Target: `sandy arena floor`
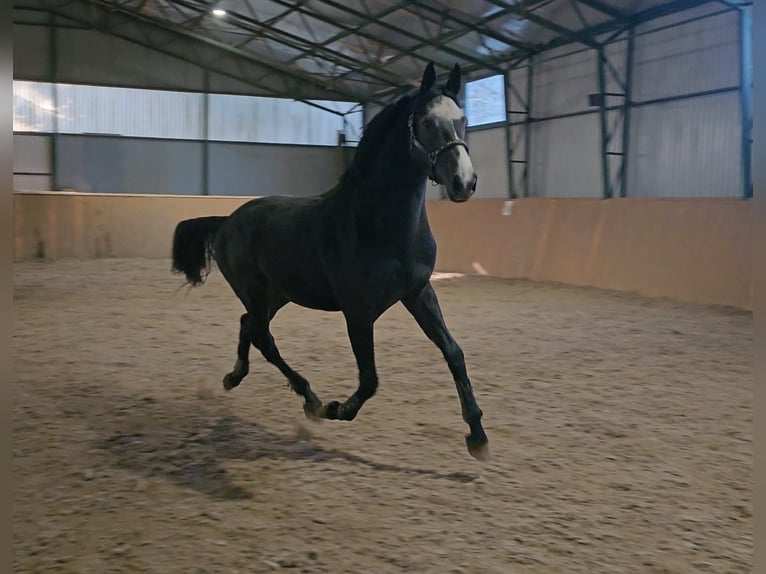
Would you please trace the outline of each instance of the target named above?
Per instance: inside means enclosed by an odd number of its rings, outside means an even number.
[[[203,287],[187,291],[165,261],[94,260],[15,264],[14,532],[15,572],[255,573],[259,572],[440,573],[750,573],[752,553],[752,315],[735,311],[679,304],[593,290],[473,277],[435,281],[449,327],[464,349],[491,443],[492,461],[482,464],[468,457],[456,393],[445,362],[400,305],[392,309],[377,323],[376,348],[381,387],[354,422],[309,423],[279,372],[253,351],[250,376],[230,394],[219,383],[234,362],[240,305],[217,271]],[[341,316],[287,306],[271,325],[283,357],[309,380],[322,401],[346,398],[356,387],[356,369]]]

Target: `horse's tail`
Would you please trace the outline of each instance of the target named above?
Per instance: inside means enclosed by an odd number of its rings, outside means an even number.
[[[213,250],[213,242],[226,216],[210,216],[185,220],[180,222],[176,227],[174,234],[172,250],[172,272],[183,273],[192,286],[203,283],[210,270],[211,262],[214,255]]]

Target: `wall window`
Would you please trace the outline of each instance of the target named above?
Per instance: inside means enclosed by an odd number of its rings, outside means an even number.
[[[361,107],[351,102],[319,101],[313,103],[346,115],[342,116],[301,102],[280,98],[210,94],[208,98],[208,118],[204,117],[205,95],[200,93],[18,81],[14,81],[14,132],[112,135],[126,137],[198,140],[204,139],[206,119],[208,139],[214,141],[332,146],[337,145],[339,132],[344,132],[348,143],[352,145],[360,140],[362,125]]]
[[[54,131],[55,127],[54,117],[55,113],[54,85],[49,83],[14,81],[13,86],[13,132],[31,132],[50,133]]]
[[[214,141],[252,142],[333,146],[337,144],[339,132],[343,131],[348,141],[355,141],[359,139],[356,135],[361,128],[361,113],[348,113],[345,126],[343,116],[301,102],[280,98],[211,94],[209,98],[209,138]],[[346,102],[316,101],[318,105],[343,113],[350,112],[356,104]]]
[[[505,121],[505,99],[504,80],[502,75],[497,75],[465,83],[465,109],[469,127]]]
[[[197,140],[203,138],[203,94],[138,89],[58,84],[56,88],[59,113],[58,128],[59,133],[78,134],[106,134],[130,137],[159,138]]]

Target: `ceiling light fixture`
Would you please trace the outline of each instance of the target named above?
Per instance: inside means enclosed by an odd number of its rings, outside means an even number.
[[[225,10],[221,9],[214,9],[213,11],[212,9],[212,14],[217,17],[222,17],[226,15],[227,13]]]

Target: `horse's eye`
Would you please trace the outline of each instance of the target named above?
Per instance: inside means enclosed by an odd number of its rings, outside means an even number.
[[[423,122],[423,126],[424,128],[429,130],[433,128],[435,126],[434,125],[433,121],[429,119],[425,119]]]

